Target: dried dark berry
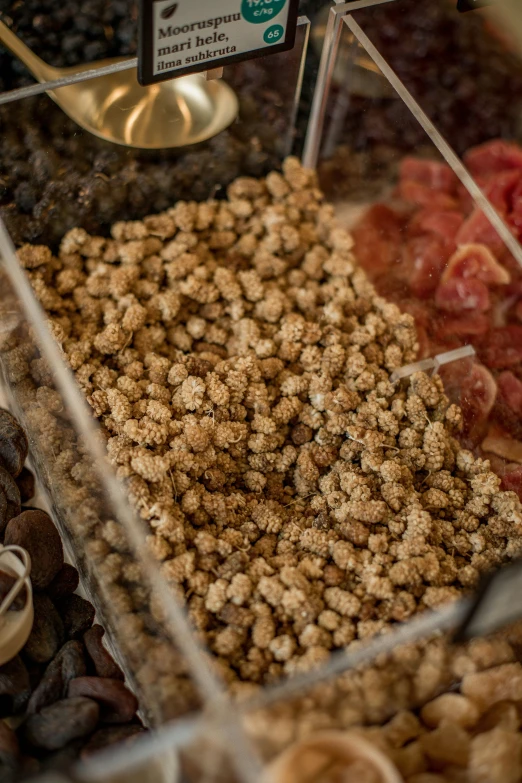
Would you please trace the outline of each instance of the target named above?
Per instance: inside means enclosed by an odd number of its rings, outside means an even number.
[[[60,650],[54,659],[48,666],[39,684],[31,695],[27,707],[27,714],[37,713],[43,708],[55,702],[66,697],[69,683],[73,679],[84,676],[86,672],[86,666],[83,647],[80,641],[68,641]]]
[[[33,746],[50,750],[56,750],[62,748],[74,739],[87,736],[93,732],[98,722],[99,714],[99,706],[95,701],[80,696],[59,701],[43,709],[39,713],[29,716],[24,728],[25,739]]]
[[[9,521],[20,514],[21,508],[20,492],[16,484],[15,480],[7,470],[0,466],[0,532],[4,531]]]
[[[6,410],[0,408],[0,464],[15,478],[20,474],[28,454],[28,441],[24,431],[15,418]]]
[[[96,624],[85,633],[83,639],[88,654],[94,666],[96,674],[100,677],[113,679],[124,680],[124,674],[104,646],[102,641],[105,631],[100,625]]]
[[[28,671],[22,660],[19,656],[15,656],[12,660],[0,667],[0,717],[6,717],[20,712],[25,706],[30,696],[30,683]]]
[[[28,468],[24,467],[16,479],[16,483],[18,487],[20,494],[22,504],[26,503],[33,498],[35,491],[35,478],[33,473]]]
[[[11,590],[17,580],[14,576],[0,569],[0,603],[4,600]],[[25,584],[14,600],[9,606],[9,610],[18,611],[22,610],[26,604],[27,594]]]
[[[25,656],[38,663],[45,663],[51,660],[64,642],[64,633],[63,624],[57,611],[52,602],[46,595],[36,593],[33,597],[34,605],[34,621],[30,636],[22,651]]]
[[[91,627],[94,620],[95,610],[92,604],[74,593],[56,601],[56,607],[62,620],[65,632],[67,638],[72,639],[80,638]]]
[[[10,769],[18,769],[20,751],[18,741],[15,733],[4,721],[0,721],[0,763]]]
[[[313,430],[308,426],[302,423],[301,423],[292,428],[291,437],[294,444],[298,446],[302,445],[312,440]]]
[[[95,753],[101,750],[117,743],[132,744],[144,731],[143,727],[136,724],[127,725],[109,726],[102,728],[95,732],[83,749],[81,753],[81,758],[86,758]]]
[[[54,600],[65,596],[74,593],[78,586],[79,582],[79,575],[77,569],[67,563],[66,562],[46,589],[46,591],[50,598]]]
[[[37,589],[45,589],[59,572],[64,563],[62,542],[59,534],[50,517],[44,511],[24,511],[10,521],[6,528],[4,541],[5,545],[16,544],[26,549],[31,557],[31,578],[33,586]]]
[[[125,686],[121,681],[112,679],[97,677],[81,677],[70,681],[68,691],[69,697],[78,696],[84,696],[94,699],[102,705],[101,720],[107,723],[126,723],[132,720],[138,707],[137,699]]]

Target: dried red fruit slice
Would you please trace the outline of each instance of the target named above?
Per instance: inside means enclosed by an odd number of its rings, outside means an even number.
[[[473,176],[479,175],[481,176],[495,174],[499,172],[514,168],[522,169],[522,148],[517,144],[508,142],[501,139],[496,139],[477,146],[467,151],[464,156],[464,161],[468,169]]]
[[[412,235],[427,234],[425,233],[433,234],[442,239],[447,245],[453,245],[457,233],[464,221],[464,216],[460,211],[452,210],[434,210],[428,207],[418,212],[412,219],[408,227],[408,233]]]
[[[444,315],[440,314],[433,325],[433,333],[436,338],[443,341],[455,338],[460,342],[467,337],[483,336],[487,333],[491,326],[491,321],[489,317],[483,313],[468,313],[460,315]]]
[[[486,437],[482,442],[481,446],[484,451],[490,452],[500,457],[509,462],[522,463],[522,441],[516,440],[508,435],[504,435],[496,433],[492,434],[491,428]]]
[[[475,243],[461,245],[451,257],[441,277],[442,283],[457,278],[480,280],[487,285],[507,285],[511,279],[509,272],[497,261],[487,246]]]
[[[410,288],[413,295],[423,299],[430,297],[437,287],[443,270],[448,260],[449,254],[448,248],[439,238],[427,235],[410,239],[406,244],[404,250],[404,258],[410,284]]]
[[[455,190],[458,180],[451,168],[445,163],[408,156],[401,161],[400,168],[400,179],[405,180],[410,180],[427,186],[431,189],[441,191],[451,195]]]
[[[451,401],[461,406],[463,415],[463,430],[461,434],[461,441],[466,448],[473,448],[481,442],[486,435],[488,424],[488,418],[495,402],[497,391],[495,380],[487,368],[475,360],[468,359],[446,365],[440,368],[440,375],[444,383],[445,391]]]
[[[522,326],[511,324],[508,326],[492,329],[479,347],[479,355],[482,361],[491,369],[503,369],[511,367],[518,364],[522,361]]]
[[[391,264],[399,259],[401,254],[402,234],[404,223],[403,218],[396,212],[383,204],[376,204],[368,210],[353,232],[353,237],[355,244],[355,250],[359,263],[372,275],[387,272]]]
[[[477,312],[483,312],[489,309],[490,305],[489,293],[485,284],[481,280],[458,278],[454,278],[440,284],[435,291],[435,303],[438,308],[447,312],[460,313],[467,310]]]
[[[453,197],[443,192],[433,189],[428,186],[413,180],[402,180],[399,184],[397,190],[398,195],[406,201],[421,206],[429,206],[434,209],[447,210],[457,210],[459,206],[458,201]]]
[[[456,241],[457,245],[462,245],[472,243],[477,243],[485,245],[491,250],[494,255],[498,257],[502,256],[505,251],[504,243],[483,212],[477,208],[473,211],[460,228],[456,236]]]
[[[504,474],[501,480],[501,489],[505,491],[514,491],[522,501],[522,466],[516,468],[513,470]]]
[[[495,175],[489,179],[487,183],[482,187],[484,193],[496,209],[504,216],[511,210],[515,193],[522,180],[522,170],[508,170]]]
[[[510,371],[502,371],[497,378],[499,396],[513,411],[522,414],[522,382]]]

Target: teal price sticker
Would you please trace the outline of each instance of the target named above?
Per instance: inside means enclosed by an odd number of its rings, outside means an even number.
[[[269,27],[265,32],[263,36],[264,42],[268,44],[274,44],[280,41],[284,35],[284,29],[280,24],[276,24]]]

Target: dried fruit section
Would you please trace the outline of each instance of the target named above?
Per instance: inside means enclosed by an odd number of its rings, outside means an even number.
[[[311,173],[289,158],[282,171],[261,180],[242,178],[230,185],[226,202],[178,203],[172,209],[139,222],[114,224],[110,240],[75,229],[64,236],[58,257],[42,246],[23,246],[18,255],[49,318],[53,332],[103,428],[110,458],[149,529],[148,543],[164,576],[185,601],[191,619],[228,684],[236,690],[305,669],[328,658],[329,651],[373,634],[427,606],[436,606],[476,583],[479,572],[519,554],[522,516],[515,494],[499,492],[499,480],[485,463],[462,450],[453,436],[461,424],[461,411],[446,400],[440,380],[417,374],[401,386],[390,384],[389,372],[414,359],[418,347],[412,318],[378,296],[353,257],[351,236],[335,226],[332,208],[324,202]],[[41,367],[15,348],[5,359],[28,395],[37,382],[44,426],[53,432],[53,397],[42,384]],[[132,596],[140,591],[118,550],[121,533],[112,521],[88,530],[100,539],[98,547],[115,548],[103,576],[110,583],[126,572]],[[79,470],[67,452],[55,461],[65,477]]]
[[[477,349],[478,361],[472,365],[458,364],[448,367],[443,377],[448,395],[462,406],[464,419],[462,443],[470,448],[482,447],[481,454],[491,458],[493,467],[503,479],[503,488],[522,492],[522,424],[522,330],[521,319],[522,271],[484,214],[473,203],[448,166],[435,161],[406,158],[401,162],[399,183],[390,203],[373,205],[354,231],[358,257],[381,294],[389,297],[415,316],[420,339],[421,357],[470,343]],[[521,239],[522,181],[522,147],[497,139],[470,150],[463,158],[470,172],[517,238]]]
[[[31,472],[23,467],[29,449],[25,432],[8,411],[0,409],[0,457],[2,489],[9,502],[0,502],[0,526],[3,544],[23,547],[30,554],[34,612],[34,623],[28,640],[18,655],[0,668],[0,778],[8,783],[26,775],[72,763],[80,754],[84,757],[105,746],[137,736],[144,730],[136,714],[137,700],[125,686],[123,674],[103,644],[104,628],[93,624],[95,611],[91,603],[75,593],[79,582],[78,570],[65,562],[60,536],[50,517],[43,511],[20,505],[32,501],[34,490],[34,479]],[[3,569],[0,560],[0,600],[5,599],[15,579]],[[27,597],[25,587],[8,611],[18,611],[24,608]],[[0,635],[5,631],[0,624]]]

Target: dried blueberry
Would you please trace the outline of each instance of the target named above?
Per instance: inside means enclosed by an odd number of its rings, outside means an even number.
[[[23,649],[23,655],[38,663],[45,663],[52,659],[64,641],[64,633],[63,624],[57,611],[52,602],[46,595],[36,593],[33,597],[34,605],[34,621],[30,636]]]
[[[6,410],[0,408],[0,463],[15,479],[21,472],[28,453],[28,441],[24,431],[14,417]]]
[[[48,666],[39,684],[31,695],[27,708],[28,714],[35,713],[66,696],[69,683],[72,679],[84,676],[86,672],[86,667],[83,646],[79,641],[68,641],[60,650],[54,659]]]
[[[20,492],[13,477],[6,469],[0,466],[0,533],[4,530],[9,521],[20,514],[21,508]]]
[[[46,591],[50,598],[54,600],[65,596],[74,593],[78,586],[79,582],[79,575],[77,569],[67,563],[66,562],[46,589]]]
[[[88,735],[93,732],[98,722],[99,714],[99,705],[91,699],[80,696],[59,701],[43,709],[38,713],[30,716],[26,722],[24,732],[26,740],[35,747],[50,750],[57,750],[63,747],[73,740]]]
[[[24,511],[10,520],[5,531],[4,544],[9,545],[16,544],[26,549],[31,557],[31,580],[36,589],[45,589],[59,572],[64,563],[62,543],[58,532],[49,516],[44,511]]]
[[[104,646],[102,640],[105,632],[101,625],[96,624],[85,633],[83,639],[88,654],[93,663],[96,674],[100,677],[113,679],[124,680],[124,674]]]
[[[135,714],[138,707],[137,699],[125,686],[121,681],[112,679],[97,677],[81,677],[73,680],[69,683],[68,693],[69,697],[78,696],[84,696],[97,700],[102,706],[101,719],[107,723],[125,723],[131,721]]]

